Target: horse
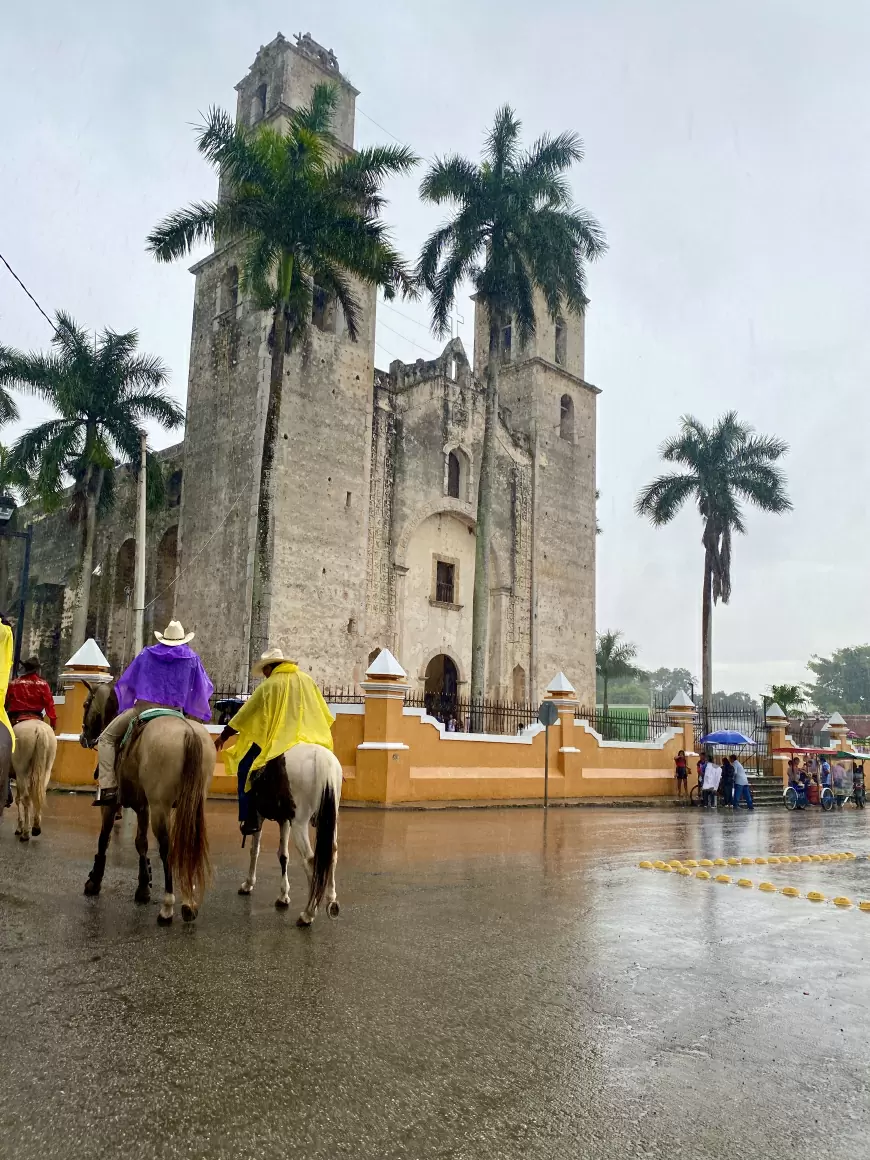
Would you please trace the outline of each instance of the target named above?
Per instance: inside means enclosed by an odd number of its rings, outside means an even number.
[[[41,833],[41,815],[57,750],[57,738],[49,724],[43,720],[27,719],[14,725],[15,747],[12,757],[12,767],[15,777],[15,792],[18,814],[18,828],[16,832],[21,842],[27,842]]]
[[[182,897],[181,915],[185,922],[195,921],[204,890],[211,873],[204,805],[207,790],[217,758],[211,736],[201,723],[176,716],[161,716],[138,724],[118,756],[117,767],[120,806],[133,809],[137,817],[136,849],[139,856],[138,883],[134,898],[138,904],[151,901],[151,870],[148,855],[148,832],[149,820],[158,845],[164,872],[164,897],[157,919],[162,926],[173,922],[176,885]],[[94,749],[103,730],[118,713],[118,702],[113,682],[92,686],[86,682],[89,694],[84,706],[81,745]],[[99,895],[116,811],[113,805],[102,807],[102,822],[94,864],[84,888],[85,896]]]
[[[280,892],[274,906],[282,910],[290,906],[289,882],[287,875],[289,840],[291,834],[304,865],[309,883],[308,900],[296,923],[307,928],[313,921],[318,908],[325,895],[329,917],[337,918],[340,908],[336,897],[335,872],[337,860],[337,816],[342,784],[342,766],[333,753],[321,745],[299,743],[255,772],[252,780],[251,801],[259,816],[279,822],[280,829],[278,856],[281,870]],[[239,895],[250,895],[255,885],[261,833],[252,834],[249,872],[238,891]],[[313,851],[309,837],[309,823],[316,826],[316,837]]]
[[[0,820],[2,820],[7,801],[12,764],[12,735],[4,726],[0,725]]]

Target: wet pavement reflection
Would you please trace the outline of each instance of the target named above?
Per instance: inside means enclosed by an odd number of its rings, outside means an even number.
[[[4,995],[0,1060],[0,1155],[14,1157],[335,1157],[566,1158],[867,1157],[870,913],[638,868],[638,861],[853,851],[855,860],[728,867],[727,872],[826,895],[870,900],[870,831],[862,813],[705,815],[696,810],[538,809],[387,811],[343,808],[340,822],[339,920],[320,917],[309,932],[293,925],[305,895],[302,867],[291,861],[291,910],[278,913],[277,828],[267,823],[256,891],[249,899],[235,894],[247,868],[230,803],[210,802],[209,825],[216,876],[195,925],[156,926],[159,890],[148,907],[135,907],[136,864],[132,815],[117,826],[101,898],[81,896],[96,841],[97,813],[84,796],[50,795],[42,837],[22,847],[14,838],[10,812],[0,826],[0,943]]]

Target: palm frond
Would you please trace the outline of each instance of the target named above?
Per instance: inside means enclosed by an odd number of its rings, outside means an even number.
[[[673,473],[660,476],[641,491],[635,503],[635,510],[638,515],[646,517],[656,526],[661,526],[670,522],[688,499],[697,492],[699,482],[696,475]]]
[[[199,202],[167,215],[146,238],[146,250],[154,255],[158,261],[169,262],[188,254],[197,244],[214,240],[218,213],[217,203],[212,202]]]
[[[492,127],[487,134],[485,142],[485,155],[495,173],[503,173],[506,169],[515,167],[518,140],[521,129],[521,123],[510,106],[505,105],[497,110]]]
[[[473,163],[458,155],[454,155],[443,159],[436,158],[421,182],[419,193],[421,200],[439,204],[445,201],[470,202],[479,198],[482,191],[479,169]]]

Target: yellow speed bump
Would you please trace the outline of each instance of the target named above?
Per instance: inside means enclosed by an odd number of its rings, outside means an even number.
[[[715,858],[714,861],[714,865],[719,866],[723,866],[727,865],[726,859],[722,858]]]
[[[727,859],[727,864],[732,866],[736,866],[740,864],[740,859],[735,857],[731,857]]]
[[[659,868],[663,872],[673,873],[673,868],[669,865],[665,864]]]
[[[732,880],[730,876],[725,874],[720,874],[716,876],[715,880],[720,883],[726,884],[731,883]]]
[[[779,864],[782,859],[777,856],[772,856],[767,859],[768,864]]]
[[[782,887],[780,892],[785,896],[790,897],[800,897],[800,892],[797,888],[790,886]]]
[[[852,900],[845,896],[838,896],[833,899],[834,905],[844,908],[851,907],[852,905]]]
[[[653,869],[653,863],[648,860],[644,860],[639,863],[639,868],[648,869]]]
[[[810,855],[810,860],[814,862],[821,862],[823,857],[819,854]]]
[[[815,902],[823,902],[826,900],[824,895],[817,891],[809,891],[806,896],[808,900]]]
[[[749,857],[742,857],[739,862],[744,865],[752,865],[754,860]]]
[[[677,869],[682,866],[682,862],[677,859],[671,859],[668,864],[673,868]]]
[[[852,860],[856,858],[856,856],[853,852],[849,851],[845,851],[844,854],[846,858]]]
[[[808,863],[812,861],[811,855],[800,855],[797,860],[803,863]]]
[[[753,862],[757,865],[764,865],[768,863],[768,859],[764,857],[756,857]]]
[[[684,866],[692,868],[696,868],[698,864],[697,860],[692,859],[688,859],[684,861]]]
[[[682,866],[677,869],[677,873],[683,876],[691,876],[692,872],[691,870]]]
[[[714,865],[713,861],[705,858],[699,860],[699,865],[703,867],[708,867]]]
[[[711,874],[705,870],[698,870],[695,875],[697,878],[702,879],[708,880],[711,878]],[[867,909],[870,910],[870,903],[867,903]]]
[[[773,883],[765,881],[759,884],[759,890],[765,892],[776,892],[776,887]]]
[[[858,908],[862,911],[866,912],[870,912],[870,901],[864,900],[858,902]]]
[[[744,888],[753,888],[753,880],[746,878],[741,878],[737,880],[737,885]]]
[[[823,862],[830,862],[833,860],[833,856],[830,854],[822,854],[819,859]]]
[[[666,865],[662,860],[657,860],[652,863],[653,867],[660,870]]]

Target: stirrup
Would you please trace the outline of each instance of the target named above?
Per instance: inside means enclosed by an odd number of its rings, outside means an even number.
[[[118,800],[118,787],[112,787],[110,788],[100,788],[97,796],[92,804],[96,807],[112,806],[117,807],[119,803]]]

